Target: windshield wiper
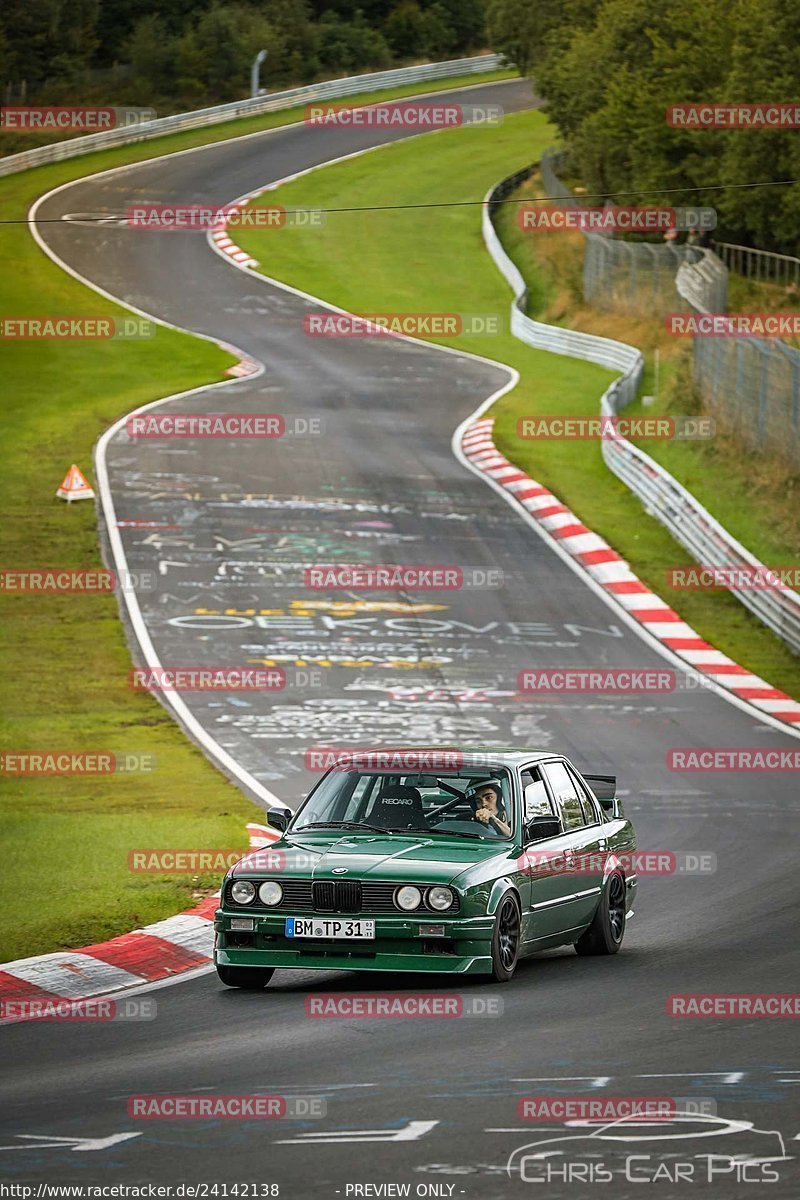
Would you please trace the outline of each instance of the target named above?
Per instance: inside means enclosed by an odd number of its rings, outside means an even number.
[[[319,821],[310,823],[289,832],[298,834],[311,829],[349,829],[366,830],[383,834],[390,833],[397,833],[413,837],[424,837],[435,834],[466,838],[472,840],[490,840],[479,834],[474,834],[461,831],[450,831],[443,829],[420,830],[416,829],[406,829],[391,827],[381,827],[362,822],[352,821]]]
[[[376,832],[383,833],[392,831],[385,828],[362,822],[352,821],[319,821],[309,823],[291,831],[299,833],[309,829],[331,828],[348,829],[364,829]]]
[[[461,831],[451,831],[444,829],[431,829],[430,833],[453,837],[460,837],[475,840],[496,840],[494,839],[488,839],[479,833],[474,834]]]

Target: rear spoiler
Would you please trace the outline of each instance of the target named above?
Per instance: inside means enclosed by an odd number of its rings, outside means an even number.
[[[622,802],[616,797],[616,787],[617,783],[616,776],[593,774],[584,774],[583,777],[606,813],[613,817],[623,817]]]

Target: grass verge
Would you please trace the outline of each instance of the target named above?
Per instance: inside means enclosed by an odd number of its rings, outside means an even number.
[[[154,756],[154,772],[128,775],[21,777],[0,769],[0,854],[3,864],[4,960],[94,942],[170,915],[219,882],[219,875],[182,876],[132,875],[127,866],[129,850],[148,847],[245,847],[244,824],[257,810],[205,760],[153,698],[128,690],[130,658],[113,596],[5,595],[0,589],[0,672],[5,680],[0,735],[5,752],[51,750],[133,752]],[[76,461],[90,478],[93,445],[108,425],[133,408],[152,399],[220,379],[233,359],[212,343],[157,326],[155,338],[144,341],[53,342],[3,341],[3,468],[0,485],[3,518],[1,571],[48,567],[93,568],[100,566],[94,506],[89,501],[68,506],[54,495],[69,464]],[[0,316],[122,316],[123,311],[62,272],[35,244],[24,221],[33,199],[58,185],[90,173],[302,119],[299,108],[110,150],[0,179]],[[487,81],[510,73],[391,90],[385,98]]]
[[[520,370],[521,384],[494,405],[497,442],[506,455],[555,492],[628,560],[642,579],[666,598],[699,633],[732,657],[792,695],[800,695],[800,662],[728,593],[668,592],[664,571],[687,561],[687,556],[658,522],[647,516],[638,500],[605,468],[598,443],[573,441],[528,443],[516,438],[517,419],[528,414],[596,416],[600,396],[613,375],[603,368],[528,348],[508,333],[509,291],[482,244],[479,206],[380,211],[389,196],[393,205],[481,199],[493,183],[536,157],[553,138],[543,115],[535,112],[508,116],[500,130],[460,129],[394,145],[293,181],[256,203],[339,208],[375,205],[374,211],[329,213],[326,227],[307,239],[275,239],[255,229],[237,232],[237,241],[258,259],[268,257],[270,275],[354,312],[413,311],[501,313],[504,330],[499,336],[429,339],[495,358]],[[543,294],[555,286],[528,271]],[[636,322],[626,338],[638,342]]]

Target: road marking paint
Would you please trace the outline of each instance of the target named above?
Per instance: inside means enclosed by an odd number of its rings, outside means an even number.
[[[296,1138],[279,1140],[276,1144],[314,1145],[319,1144],[344,1144],[356,1142],[383,1142],[416,1141],[428,1133],[441,1122],[437,1120],[411,1120],[403,1127],[393,1131],[385,1129],[365,1130],[349,1130],[302,1133]]]

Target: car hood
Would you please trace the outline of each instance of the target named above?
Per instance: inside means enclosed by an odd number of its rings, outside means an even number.
[[[339,831],[322,836],[318,833],[296,834],[283,838],[262,852],[252,852],[235,865],[235,876],[265,876],[265,860],[277,875],[310,878],[327,878],[344,875],[351,879],[376,878],[401,881],[418,879],[424,882],[451,882],[471,867],[495,857],[513,857],[512,845],[503,843],[411,834],[347,833]]]

